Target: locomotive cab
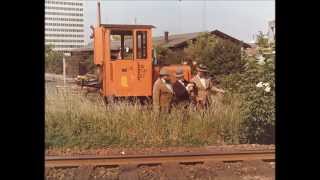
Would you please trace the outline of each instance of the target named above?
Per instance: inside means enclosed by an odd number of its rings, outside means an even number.
[[[155,26],[147,25],[127,25],[103,24],[94,29],[94,61],[96,65],[100,66],[101,70],[100,74],[102,81],[102,87],[101,91],[104,96],[152,96],[152,75],[153,77],[152,66],[152,43],[151,41],[152,33],[151,29]]]

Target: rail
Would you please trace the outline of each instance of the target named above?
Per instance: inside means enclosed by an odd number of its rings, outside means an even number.
[[[259,151],[230,152],[224,153],[211,153],[205,152],[189,153],[172,153],[168,154],[146,155],[136,155],[114,156],[90,156],[86,155],[76,156],[70,156],[66,157],[60,156],[49,156],[45,157],[45,167],[76,167],[89,165],[92,166],[116,166],[130,164],[142,165],[151,164],[159,164],[175,162],[182,163],[191,163],[213,161],[247,161],[254,160],[273,161],[275,158],[275,150],[267,150]]]

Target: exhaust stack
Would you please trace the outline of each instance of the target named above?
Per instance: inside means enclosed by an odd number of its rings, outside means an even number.
[[[98,7],[97,12],[97,26],[100,27],[101,21],[101,16],[100,7],[100,3],[98,0],[97,5],[97,9]]]

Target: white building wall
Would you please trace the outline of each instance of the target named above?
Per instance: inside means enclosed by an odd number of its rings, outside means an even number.
[[[51,44],[54,46],[54,50],[63,51],[69,51],[74,48],[79,48],[85,46],[84,17],[84,0],[45,0],[45,44]]]

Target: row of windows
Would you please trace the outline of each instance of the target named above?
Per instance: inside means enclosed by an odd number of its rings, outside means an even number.
[[[82,29],[61,29],[49,28],[45,28],[45,31],[49,31],[62,32],[84,32],[84,30]]]
[[[76,27],[82,27],[85,25],[81,24],[72,24],[58,23],[45,23],[45,25],[52,26],[61,26]]]
[[[83,45],[53,45],[53,48],[78,48],[85,47]]]
[[[68,10],[75,11],[83,11],[83,8],[74,8],[60,7],[53,7],[47,6],[49,7],[45,7],[45,9],[50,9],[59,10],[63,10],[70,11]]]
[[[47,39],[44,41],[49,42],[76,42],[81,43],[85,41],[83,40],[75,40],[61,39]]]
[[[49,20],[64,21],[72,21],[79,22],[83,22],[83,19],[71,18],[57,18],[49,17],[45,17],[45,20]]]
[[[60,15],[75,16],[83,16],[83,13],[70,13],[56,12],[45,12],[45,14],[50,15]]]
[[[45,34],[46,37],[84,37],[84,35],[80,34]]]
[[[55,4],[70,5],[77,5],[81,6],[84,4],[82,3],[70,2],[66,2],[52,1],[45,1],[45,3],[50,4]]]

